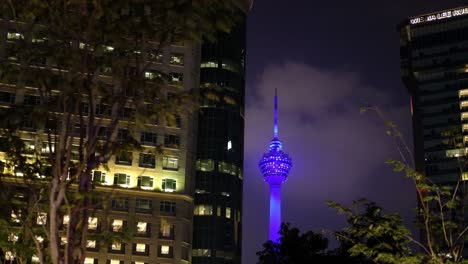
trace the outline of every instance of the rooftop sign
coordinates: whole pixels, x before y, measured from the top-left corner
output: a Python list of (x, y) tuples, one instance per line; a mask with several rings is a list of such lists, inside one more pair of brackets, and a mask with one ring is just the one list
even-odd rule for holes
[(419, 17), (410, 18), (410, 24), (413, 25), (424, 23), (426, 23), (439, 20), (449, 19), (453, 17), (468, 15), (468, 7), (464, 7), (466, 8), (460, 8), (446, 11), (442, 11), (442, 12), (419, 16)]

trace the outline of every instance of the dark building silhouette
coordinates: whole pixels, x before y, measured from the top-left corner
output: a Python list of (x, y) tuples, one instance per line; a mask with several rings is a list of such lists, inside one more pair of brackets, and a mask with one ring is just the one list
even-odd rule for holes
[(200, 107), (198, 119), (198, 133), (195, 193), (194, 228), (192, 259), (194, 264), (207, 263), (240, 263), (241, 259), (242, 208), (244, 120), (245, 73), (245, 38), (246, 32), (245, 17), (251, 6), (251, 1), (238, 1), (242, 20), (229, 34), (219, 33), (216, 43), (206, 43), (202, 45), (200, 75)]

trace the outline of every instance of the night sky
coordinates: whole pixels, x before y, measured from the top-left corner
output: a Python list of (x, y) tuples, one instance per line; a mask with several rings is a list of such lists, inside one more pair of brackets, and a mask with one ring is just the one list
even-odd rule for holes
[(337, 229), (345, 224), (344, 218), (325, 206), (324, 201), (331, 200), (347, 203), (361, 197), (366, 197), (384, 207), (386, 212), (399, 212), (408, 223), (412, 221), (416, 198), (412, 184), (402, 175), (394, 173), (384, 161), (399, 158), (393, 140), (386, 135), (384, 124), (373, 113), (359, 114), (359, 107), (365, 103), (378, 105), (389, 119), (397, 123), (410, 143), (412, 138), (409, 96), (400, 78), (399, 57), (399, 34), (396, 29), (397, 24), (407, 17), (439, 10), (467, 5), (468, 1), (446, 0), (356, 0), (352, 1), (338, 0), (317, 1), (309, 0), (281, 1), (277, 0), (256, 0), (248, 19), (247, 48), (246, 117), (245, 132), (243, 243), (243, 264), (257, 263), (255, 253), (262, 248), (262, 243), (268, 239), (268, 216), (269, 196), (268, 185), (263, 180), (257, 165), (262, 153), (266, 152), (273, 133), (273, 101), (274, 89), (278, 88), (279, 100), (279, 133), (285, 151), (291, 155), (294, 164), (288, 180), (282, 187), (283, 221), (289, 222), (304, 231), (309, 230)]

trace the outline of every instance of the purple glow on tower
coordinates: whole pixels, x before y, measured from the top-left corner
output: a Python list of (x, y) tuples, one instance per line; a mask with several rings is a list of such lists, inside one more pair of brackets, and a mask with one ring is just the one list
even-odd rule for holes
[(259, 163), (259, 167), (263, 176), (265, 181), (269, 183), (270, 187), (270, 208), (269, 231), (269, 239), (275, 242), (279, 239), (279, 234), (281, 222), (281, 184), (286, 181), (290, 170), (292, 166), (292, 161), (288, 154), (282, 151), (282, 143), (279, 139), (278, 134), (278, 102), (277, 93), (275, 89), (274, 108), (274, 134), (273, 138), (270, 142), (269, 151), (265, 153)]

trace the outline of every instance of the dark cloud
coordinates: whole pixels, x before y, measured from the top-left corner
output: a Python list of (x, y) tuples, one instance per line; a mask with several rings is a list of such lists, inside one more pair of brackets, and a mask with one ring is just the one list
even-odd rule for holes
[(262, 153), (267, 151), (267, 147), (272, 135), (272, 117), (274, 89), (278, 89), (280, 110), (279, 119), (279, 134), (284, 143), (284, 150), (292, 156), (294, 166), (288, 180), (283, 186), (283, 221), (290, 222), (304, 230), (328, 228), (335, 229), (343, 225), (343, 218), (324, 205), (325, 200), (334, 200), (348, 203), (357, 198), (366, 197), (384, 206), (387, 211), (399, 211), (407, 218), (411, 218), (411, 210), (415, 205), (415, 196), (410, 182), (401, 175), (393, 173), (390, 167), (384, 164), (386, 160), (399, 158), (392, 138), (386, 135), (384, 123), (374, 113), (360, 114), (359, 108), (365, 102), (381, 106), (384, 113), (405, 128), (409, 127), (409, 106), (391, 106), (392, 96), (386, 92), (365, 84), (358, 73), (339, 70), (324, 70), (314, 66), (295, 62), (267, 66), (253, 87), (246, 88), (256, 90), (257, 96), (248, 98), (246, 114), (244, 205), (244, 263), (253, 263), (254, 253), (260, 249), (263, 242), (267, 239), (268, 219), (268, 186), (263, 180), (257, 165)]

